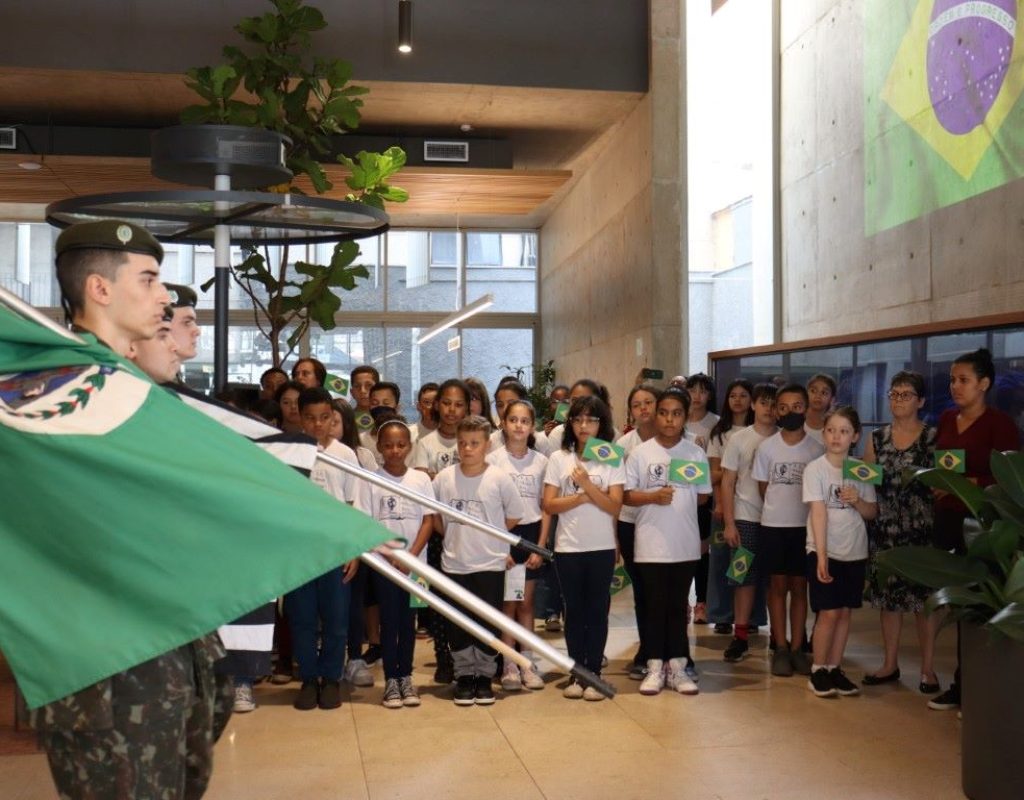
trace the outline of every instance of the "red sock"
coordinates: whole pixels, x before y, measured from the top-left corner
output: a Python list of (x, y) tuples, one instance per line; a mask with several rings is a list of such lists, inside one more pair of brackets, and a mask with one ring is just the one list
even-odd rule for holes
[(748, 639), (749, 624), (735, 624), (734, 627), (735, 637), (740, 640), (747, 641)]

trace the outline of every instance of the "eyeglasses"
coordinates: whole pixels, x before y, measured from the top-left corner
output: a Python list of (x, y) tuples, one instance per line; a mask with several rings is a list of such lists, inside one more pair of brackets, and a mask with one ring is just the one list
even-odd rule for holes
[(897, 401), (908, 401), (917, 398), (918, 396), (915, 392), (907, 391), (903, 392), (891, 391), (887, 395), (890, 400)]
[(600, 419), (596, 417), (586, 416), (577, 416), (572, 418), (571, 422), (574, 424), (583, 425), (592, 425), (590, 424), (599, 425), (600, 423)]

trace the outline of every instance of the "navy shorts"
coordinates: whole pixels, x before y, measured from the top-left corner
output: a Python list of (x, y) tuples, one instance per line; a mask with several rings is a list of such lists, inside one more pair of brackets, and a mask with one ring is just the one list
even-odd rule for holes
[[(537, 545), (539, 541), (541, 522), (516, 525), (510, 532), (524, 540)], [(530, 556), (529, 552), (524, 549), (512, 546), (509, 550), (515, 564), (524, 564)], [(537, 580), (543, 573), (543, 569), (526, 569), (526, 580)]]
[(769, 575), (782, 575), (790, 577), (806, 577), (806, 550), (807, 532), (805, 527), (770, 527), (762, 525), (760, 539), (762, 554), (762, 570)]
[(817, 561), (818, 557), (816, 552), (807, 552), (806, 557), (806, 571), (811, 609), (815, 612), (847, 608), (861, 608), (865, 588), (866, 560), (844, 561), (828, 558), (829, 573), (833, 580), (827, 584), (821, 583), (817, 577)]
[[(735, 524), (739, 534), (741, 546), (751, 552), (754, 556), (743, 582), (739, 583), (727, 578), (727, 583), (732, 587), (749, 586), (753, 587), (757, 585), (764, 570), (763, 557), (763, 536), (760, 523), (742, 520), (736, 520)], [(730, 564), (734, 554), (730, 549)]]

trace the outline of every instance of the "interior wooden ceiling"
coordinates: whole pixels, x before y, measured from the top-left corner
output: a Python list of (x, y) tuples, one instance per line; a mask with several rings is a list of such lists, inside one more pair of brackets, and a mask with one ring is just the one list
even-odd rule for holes
[[(397, 183), (410, 190), (413, 199), (406, 206), (389, 208), (396, 224), (450, 224), (457, 221), (508, 226), (539, 226), (578, 164), (587, 162), (591, 148), (635, 107), (642, 95), (634, 92), (529, 88), (456, 84), (355, 81), (369, 88), (360, 133), (499, 137), (512, 142), (514, 164), (512, 170), (477, 170), (453, 168), (407, 168)], [(0, 74), (0, 107), (5, 115), (0, 124), (18, 123), (126, 127), (160, 127), (176, 123), (180, 110), (197, 98), (185, 88), (181, 75), (18, 68), (5, 68)], [(16, 167), (25, 156), (0, 158), (0, 203), (42, 203), (76, 194), (144, 189), (162, 185), (149, 175), (147, 160), (46, 155), (44, 169), (33, 173)], [(458, 130), (464, 123), (473, 126), (469, 135)]]

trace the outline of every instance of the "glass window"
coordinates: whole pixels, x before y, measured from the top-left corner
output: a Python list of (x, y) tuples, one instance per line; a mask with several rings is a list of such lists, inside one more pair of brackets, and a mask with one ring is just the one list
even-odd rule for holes
[(452, 264), (431, 264), (431, 235), (425, 231), (391, 231), (386, 234), (387, 240), (387, 276), (388, 294), (387, 311), (440, 311), (449, 312), (458, 308), (459, 296), (459, 270), (456, 259)]
[(0, 223), (0, 284), (28, 303), (41, 308), (60, 306), (60, 293), (54, 270), (54, 252), (53, 245), (58, 231), (47, 224), (23, 223)]
[(861, 415), (862, 424), (870, 429), (876, 424), (883, 424), (889, 420), (889, 409), (887, 395), (892, 377), (898, 372), (912, 368), (912, 342), (908, 339), (860, 345), (856, 348), (857, 365), (851, 377), (851, 401)]
[(461, 329), (462, 373), (464, 377), (477, 377), (484, 383), (492, 397), (500, 379), (521, 367), (526, 367), (526, 376), (533, 375), (530, 366), (534, 360), (533, 329)]
[[(255, 326), (231, 326), (228, 335), (228, 381), (232, 383), (258, 384), (261, 374), (273, 365), (272, 353), (269, 341)], [(195, 390), (212, 392), (214, 380), (214, 330), (212, 325), (202, 325), (197, 347), (197, 356), (184, 364), (185, 382)], [(281, 336), (281, 353), (286, 352), (288, 331)]]
[(817, 349), (806, 351), (797, 351), (790, 354), (789, 377), (791, 381), (805, 385), (812, 376), (817, 373), (829, 374), (837, 383), (836, 404), (846, 404), (852, 402), (853, 346), (842, 347)]
[(434, 232), (429, 233), (430, 253), (430, 264), (438, 266), (458, 266), (458, 234), (454, 231)]
[[(370, 277), (357, 279), (356, 287), (349, 291), (339, 288), (333, 289), (341, 300), (341, 311), (384, 311), (384, 285), (383, 236), (358, 241), (361, 253), (354, 263), (366, 267)], [(336, 245), (332, 243), (316, 244), (311, 247), (317, 264), (328, 265), (332, 258)]]
[(426, 328), (412, 327), (390, 327), (386, 328), (388, 349), (386, 361), (386, 370), (382, 370), (388, 379), (398, 384), (402, 392), (401, 406), (409, 421), (416, 420), (415, 403), (416, 394), (421, 384), (432, 381), (438, 383), (459, 375), (459, 351), (448, 351), (447, 341), (458, 332), (452, 329), (434, 337), (421, 345), (416, 344), (416, 340)]
[(314, 325), (310, 332), (310, 354), (324, 363), (328, 372), (347, 377), (354, 367), (364, 364), (371, 364), (380, 370), (385, 353), (384, 328), (380, 326), (352, 327), (338, 327), (326, 332), (322, 331)]
[(537, 308), (537, 234), (532, 232), (467, 233), (466, 299), (467, 305), (489, 292), (495, 296), (495, 303), (488, 311), (523, 313), (535, 312)]

